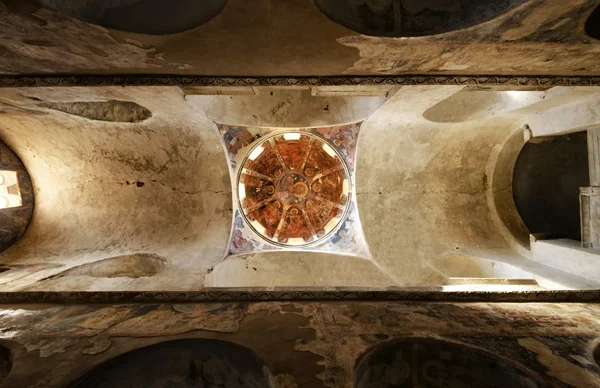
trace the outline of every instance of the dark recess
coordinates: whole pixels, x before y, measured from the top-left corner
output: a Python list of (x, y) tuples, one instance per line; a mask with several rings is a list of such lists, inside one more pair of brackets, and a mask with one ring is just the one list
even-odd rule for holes
[(268, 372), (263, 363), (253, 351), (239, 345), (225, 341), (202, 339), (185, 339), (161, 343), (138, 349), (119, 356), (100, 365), (71, 385), (71, 388), (111, 388), (115, 387), (144, 388), (170, 387), (174, 388), (199, 387), (213, 387), (217, 388), (232, 387), (259, 387), (270, 388)]
[(517, 160), (513, 175), (513, 195), (516, 206), (523, 221), (532, 234), (542, 234), (549, 238), (567, 238), (581, 241), (579, 202), (579, 187), (589, 186), (589, 174), (586, 132), (581, 132), (573, 134), (538, 139), (525, 145)]
[(458, 30), (491, 20), (512, 9), (527, 2), (527, 0), (363, 0), (314, 0), (318, 8), (333, 21), (359, 33), (376, 36), (400, 37), (423, 36), (437, 34)]
[(600, 40), (600, 6), (597, 6), (587, 20), (585, 26), (585, 32), (589, 37)]
[(226, 4), (227, 0), (28, 0), (39, 6), (47, 8), (90, 23), (117, 30), (153, 35), (163, 35), (177, 33), (192, 29), (206, 23), (219, 14)]
[(539, 382), (514, 360), (509, 360), (463, 345), (430, 338), (411, 338), (390, 342), (377, 346), (360, 359), (357, 370), (355, 388), (376, 388), (442, 387), (531, 388), (545, 386)]
[(0, 345), (0, 383), (8, 376), (12, 368), (12, 359), (10, 350), (4, 346)]

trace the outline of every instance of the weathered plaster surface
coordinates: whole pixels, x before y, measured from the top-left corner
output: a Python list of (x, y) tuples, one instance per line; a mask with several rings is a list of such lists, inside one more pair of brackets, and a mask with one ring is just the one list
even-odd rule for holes
[[(233, 100), (238, 96), (202, 96), (202, 105), (186, 99), (178, 87), (131, 87), (5, 88), (0, 91), (4, 100), (12, 103), (0, 117), (0, 136), (22, 159), (34, 183), (37, 204), (32, 223), (23, 238), (0, 256), (0, 262), (13, 268), (0, 276), (0, 286), (5, 290), (198, 290), (205, 286), (437, 286), (446, 284), (447, 273), (434, 269), (430, 262), (449, 255), (504, 262), (527, 272), (545, 271), (554, 280), (568, 279), (564, 272), (539, 268), (521, 256), (527, 247), (516, 248), (511, 230), (506, 231), (497, 213), (514, 215), (509, 179), (496, 179), (497, 171), (511, 178), (510, 158), (516, 157), (522, 144), (510, 142), (509, 158), (498, 158), (499, 165), (489, 164), (497, 150), (523, 133), (524, 124), (538, 120), (546, 112), (561, 108), (563, 126), (567, 126), (599, 93), (595, 87), (578, 88), (558, 87), (546, 91), (520, 92), (465, 89), (460, 86), (405, 86), (394, 94), (362, 124), (356, 176), (358, 209), (374, 263), (362, 263), (346, 257), (261, 254), (223, 262), (231, 220), (231, 195), (227, 166), (214, 125), (203, 108), (225, 98)], [(147, 109), (152, 115), (139, 122), (120, 122), (112, 109), (104, 122), (41, 107), (49, 103), (71, 103), (76, 102), (129, 101)], [(91, 276), (89, 271), (62, 272), (83, 265), (134, 254), (158, 255), (170, 264), (138, 273), (125, 258), (116, 276)], [(272, 95), (267, 90), (254, 101), (246, 95), (242, 104), (228, 104), (234, 111), (226, 117), (241, 117), (255, 109), (262, 112), (261, 121), (269, 122), (263, 105), (276, 106), (282, 101), (298, 99), (291, 91)], [(344, 113), (321, 114), (317, 120), (342, 120), (366, 113), (361, 98), (336, 97)], [(446, 104), (463, 122), (428, 121), (423, 113), (444, 101), (459, 101)], [(280, 112), (273, 113), (273, 123), (281, 125), (301, 117), (302, 108), (312, 112), (319, 103), (310, 102), (289, 107), (289, 116)], [(464, 115), (469, 95), (482, 101), (475, 116)], [(569, 277), (569, 287), (594, 287)], [(301, 90), (302, 98), (331, 101), (330, 97), (311, 97)], [(501, 197), (490, 196), (490, 192), (509, 193)], [(595, 116), (589, 114), (586, 123), (591, 123)], [(498, 266), (496, 276), (505, 276)]]
[(320, 12), (312, 0), (295, 0), (289, 1), (263, 0), (257, 1), (229, 0), (221, 13), (204, 25), (181, 33), (162, 36), (154, 36), (110, 30), (17, 1), (6, 1), (0, 4), (0, 73), (163, 73), (223, 75), (299, 75), (429, 73), (482, 74), (600, 74), (597, 59), (600, 41), (587, 36), (584, 31), (585, 21), (597, 4), (596, 0), (564, 0), (530, 1), (490, 21), (465, 29), (438, 35), (405, 39), (372, 37), (359, 34), (337, 24)]
[[(31, 107), (44, 115), (9, 114), (0, 119), (3, 139), (21, 155), (28, 170), (32, 174), (38, 200), (35, 215), (26, 236), (3, 257), (3, 263), (73, 263), (69, 267), (111, 257), (135, 253), (149, 253), (167, 257), (174, 265), (163, 274), (166, 283), (156, 276), (149, 285), (148, 278), (130, 279), (125, 278), (97, 279), (97, 287), (116, 289), (123, 287), (150, 287), (157, 289), (174, 287), (201, 288), (203, 275), (207, 268), (219, 262), (229, 225), (230, 189), (226, 167), (222, 155), (217, 136), (208, 120), (188, 109), (178, 88), (132, 89), (109, 88), (102, 90), (47, 90), (40, 95), (37, 91), (12, 91), (11, 98)], [(37, 107), (38, 99), (47, 102), (126, 100), (131, 100), (133, 95), (138, 103), (153, 112), (153, 116), (139, 123), (123, 123), (92, 120)], [(39, 274), (38, 278), (53, 275), (55, 271)], [(177, 257), (186, 257), (191, 260), (178, 261)]]
[(39, 305), (3, 306), (0, 312), (0, 321), (5, 329), (0, 332), (1, 343), (12, 351), (14, 364), (8, 378), (1, 383), (5, 387), (63, 387), (95, 366), (116, 356), (144, 346), (176, 339), (201, 338), (230, 341), (254, 351), (264, 362), (274, 376), (281, 376), (277, 380), (292, 381), (299, 387), (352, 387), (358, 359), (376, 346), (393, 340), (413, 338), (434, 338), (470, 346), (521, 366), (545, 386), (562, 387), (600, 387), (600, 367), (595, 364), (590, 349), (597, 343), (600, 326), (598, 306), (594, 304), (496, 303), (461, 304), (443, 303), (335, 302), (164, 304), (78, 305), (73, 306)]

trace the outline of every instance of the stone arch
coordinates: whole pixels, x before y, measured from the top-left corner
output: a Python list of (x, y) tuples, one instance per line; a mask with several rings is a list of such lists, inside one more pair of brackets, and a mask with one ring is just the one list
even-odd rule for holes
[(32, 219), (34, 207), (34, 193), (31, 179), (24, 165), (17, 155), (4, 143), (0, 141), (0, 252), (4, 251), (20, 239), (23, 235)]
[(486, 169), (487, 183), (487, 202), (496, 226), (503, 237), (515, 251), (526, 257), (529, 255), (530, 243), (529, 238), (530, 234), (517, 209), (513, 195), (513, 184), (514, 170), (517, 159), (525, 143), (524, 135), (524, 128), (518, 128), (508, 136), (503, 144), (495, 147), (490, 154)]
[(314, 0), (317, 7), (331, 20), (347, 28), (366, 35), (397, 37), (411, 37), (432, 35), (449, 32), (470, 27), (491, 20), (528, 1), (524, 0), (417, 0)]
[(534, 388), (544, 386), (538, 382), (539, 378), (522, 366), (512, 361), (503, 359), (478, 349), (466, 345), (433, 338), (408, 338), (395, 340), (376, 346), (360, 358), (357, 367), (354, 388), (374, 388), (411, 386), (415, 385), (437, 387), (449, 386), (456, 387), (473, 387), (477, 386), (496, 387)]
[(165, 386), (182, 388), (192, 386), (267, 388), (274, 387), (273, 378), (269, 370), (261, 359), (251, 350), (240, 345), (225, 341), (208, 339), (183, 339), (160, 343), (137, 349), (121, 355), (98, 366), (70, 385), (71, 388), (99, 388), (119, 386), (156, 388)]

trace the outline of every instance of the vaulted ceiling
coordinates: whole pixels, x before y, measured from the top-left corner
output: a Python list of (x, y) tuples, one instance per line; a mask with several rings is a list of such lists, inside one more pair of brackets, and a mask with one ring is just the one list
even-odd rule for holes
[[(600, 124), (598, 87), (600, 41), (594, 27), (596, 0), (570, 0), (479, 2), (385, 1), (237, 0), (200, 2), (178, 1), (189, 13), (152, 20), (161, 4), (155, 1), (0, 1), (0, 139), (18, 156), (29, 174), (35, 198), (34, 211), (23, 218), (31, 221), (20, 240), (0, 254), (0, 290), (196, 290), (207, 287), (336, 286), (387, 287), (448, 286), (455, 277), (534, 279), (551, 287), (588, 288), (598, 285), (578, 275), (567, 274), (531, 260), (529, 233), (513, 199), (514, 166), (527, 140), (578, 132)], [(356, 161), (355, 199), (371, 258), (321, 252), (261, 251), (225, 259), (235, 210), (229, 169), (216, 123), (253, 128), (253, 134), (292, 128), (297, 130), (361, 122)], [(227, 76), (213, 86), (179, 79), (177, 75)], [(265, 85), (266, 81), (245, 76), (285, 76), (286, 87)], [(373, 78), (359, 86), (362, 76), (405, 76), (417, 74), (402, 86), (392, 78)], [(435, 75), (457, 76), (455, 84), (435, 85)], [(117, 75), (102, 86), (84, 75)], [(505, 84), (485, 81), (496, 75), (520, 76)], [(342, 76), (337, 85), (328, 84), (327, 75)], [(137, 86), (115, 86), (121, 80), (134, 80)], [(12, 234), (21, 235), (28, 222), (21, 222)], [(176, 80), (169, 86), (159, 84), (171, 76)], [(153, 74), (165, 75), (142, 85)], [(569, 75), (581, 86), (570, 86)], [(302, 84), (300, 76), (315, 76)]]

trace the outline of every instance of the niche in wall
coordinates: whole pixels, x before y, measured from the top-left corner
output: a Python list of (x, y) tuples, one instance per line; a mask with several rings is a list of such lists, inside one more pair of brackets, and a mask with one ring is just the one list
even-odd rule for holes
[(272, 377), (268, 369), (256, 354), (251, 350), (236, 344), (224, 341), (203, 339), (184, 339), (161, 343), (138, 349), (121, 355), (97, 367), (72, 384), (70, 388), (101, 388), (124, 387), (136, 388), (189, 387), (213, 387), (217, 388), (234, 387), (272, 387)]
[(526, 2), (526, 0), (362, 0), (314, 0), (317, 7), (328, 17), (335, 22), (347, 28), (363, 34), (377, 36), (401, 37), (424, 36), (448, 32), (469, 27), (492, 19)]
[(532, 388), (546, 386), (536, 382), (536, 378), (527, 373), (521, 366), (512, 362), (464, 345), (452, 343), (436, 339), (416, 338), (410, 338), (377, 346), (361, 358), (358, 365), (356, 379), (355, 388), (408, 388), (417, 386), (422, 387), (445, 387)]
[(567, 238), (581, 241), (579, 198), (579, 188), (589, 186), (589, 171), (588, 162), (587, 139), (585, 131), (566, 135), (540, 138), (536, 138), (526, 143), (518, 157), (513, 174), (513, 195), (516, 206), (523, 221), (532, 234), (542, 234), (549, 238)]

